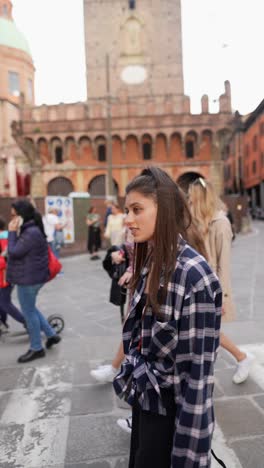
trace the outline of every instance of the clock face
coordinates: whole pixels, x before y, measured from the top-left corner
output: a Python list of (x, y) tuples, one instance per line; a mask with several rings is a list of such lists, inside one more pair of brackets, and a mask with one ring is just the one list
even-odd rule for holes
[(128, 84), (140, 84), (144, 82), (146, 80), (147, 76), (147, 72), (145, 67), (141, 65), (129, 65), (124, 68), (121, 73), (121, 80)]

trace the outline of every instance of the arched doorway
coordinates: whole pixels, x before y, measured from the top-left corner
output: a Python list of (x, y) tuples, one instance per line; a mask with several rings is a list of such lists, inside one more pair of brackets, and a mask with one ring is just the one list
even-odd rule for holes
[(197, 178), (201, 177), (204, 178), (201, 174), (194, 172), (188, 172), (183, 174), (178, 178), (177, 182), (183, 191), (187, 193), (188, 191), (189, 185), (194, 182)]
[(64, 177), (57, 177), (53, 179), (48, 183), (48, 195), (53, 196), (68, 196), (70, 192), (74, 191), (74, 188), (72, 182), (68, 179)]
[[(106, 197), (106, 176), (104, 175), (100, 175), (95, 177), (91, 180), (91, 181), (88, 186), (88, 192), (90, 193), (91, 197), (104, 198)], [(118, 196), (118, 186), (117, 184), (114, 180), (113, 183), (114, 196)]]

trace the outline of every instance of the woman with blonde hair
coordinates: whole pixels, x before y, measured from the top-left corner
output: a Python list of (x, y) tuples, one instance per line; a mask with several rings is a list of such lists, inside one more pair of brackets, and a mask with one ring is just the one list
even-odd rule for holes
[(107, 221), (104, 237), (110, 241), (111, 246), (116, 245), (120, 245), (124, 243), (125, 235), (124, 219), (124, 215), (120, 208), (118, 204), (113, 202), (112, 205), (111, 212), (108, 216)]
[[(197, 226), (204, 239), (209, 263), (218, 276), (223, 290), (223, 313), (222, 321), (229, 322), (235, 319), (235, 310), (232, 297), (230, 263), (231, 255), (231, 246), (233, 234), (230, 223), (225, 213), (223, 203), (216, 193), (211, 183), (200, 177), (189, 186), (188, 197), (191, 211)], [(237, 360), (237, 369), (232, 379), (234, 383), (239, 384), (243, 382), (247, 379), (252, 360), (252, 356), (240, 350), (225, 334), (221, 332), (220, 337), (220, 344), (225, 349)]]

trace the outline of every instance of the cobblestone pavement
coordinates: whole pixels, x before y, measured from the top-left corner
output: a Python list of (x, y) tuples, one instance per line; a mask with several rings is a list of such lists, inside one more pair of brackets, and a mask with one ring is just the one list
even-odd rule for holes
[[(62, 343), (47, 352), (46, 358), (24, 365), (17, 365), (16, 358), (28, 348), (27, 336), (19, 333), (19, 326), (9, 320), (13, 332), (0, 340), (0, 468), (7, 468), (111, 468), (126, 468), (129, 443), (129, 436), (116, 425), (116, 418), (129, 415), (129, 409), (115, 397), (111, 384), (105, 385), (94, 384), (88, 372), (99, 363), (110, 362), (119, 342), (121, 329), (118, 309), (108, 303), (109, 281), (99, 262), (91, 262), (87, 254), (63, 260), (65, 275), (45, 286), (40, 294), (39, 307), (47, 316), (52, 313), (62, 313), (66, 324)], [(247, 382), (238, 386), (232, 384), (231, 378), (236, 364), (226, 352), (221, 351), (217, 363), (215, 400), (217, 424), (213, 445), (217, 454), (224, 459), (228, 468), (263, 468), (264, 448), (264, 320), (263, 312), (264, 294), (264, 223), (256, 222), (252, 233), (246, 236), (238, 236), (233, 246), (233, 282), (238, 319), (233, 323), (224, 325), (225, 332), (246, 350), (250, 350), (256, 358)]]

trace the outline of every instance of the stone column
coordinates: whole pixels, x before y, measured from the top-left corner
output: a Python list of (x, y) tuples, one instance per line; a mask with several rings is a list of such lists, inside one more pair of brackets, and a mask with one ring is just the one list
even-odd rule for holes
[(43, 179), (43, 174), (41, 170), (41, 164), (37, 163), (32, 167), (31, 174), (31, 183), (30, 194), (33, 198), (40, 197), (44, 197), (46, 194), (45, 185)]
[(5, 191), (5, 160), (1, 158), (1, 153), (0, 156), (0, 194), (4, 193)]
[(9, 189), (9, 193), (11, 197), (16, 197), (17, 195), (17, 188), (16, 169), (16, 165), (15, 158), (13, 155), (9, 155), (8, 158), (8, 175)]
[(217, 194), (220, 196), (223, 192), (223, 163), (224, 162), (221, 161), (217, 162), (213, 162), (211, 163), (210, 172), (210, 181), (215, 189)]
[(221, 153), (220, 146), (217, 141), (212, 140), (212, 157), (210, 171), (210, 180), (213, 185), (215, 188), (218, 195), (221, 195), (223, 192), (223, 162), (221, 159)]

